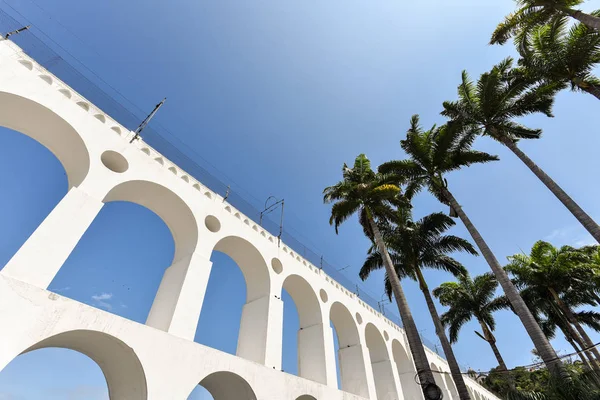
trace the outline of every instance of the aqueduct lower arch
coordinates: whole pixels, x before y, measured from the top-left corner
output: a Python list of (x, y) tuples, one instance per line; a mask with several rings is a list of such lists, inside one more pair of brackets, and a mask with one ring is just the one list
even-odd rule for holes
[(21, 352), (26, 353), (40, 349), (53, 347), (64, 348), (80, 352), (95, 361), (101, 369), (105, 377), (111, 399), (122, 399), (143, 400), (147, 399), (147, 389), (146, 378), (141, 364), (133, 349), (115, 337), (101, 332), (88, 330), (74, 330), (57, 334), (40, 341)]
[[(132, 134), (31, 59), (10, 41), (0, 40), (0, 125), (25, 133), (49, 148), (61, 161), (69, 177), (69, 192), (0, 273), (0, 318), (9, 328), (0, 332), (0, 367), (22, 352), (50, 346), (71, 348), (87, 355), (100, 365), (107, 379), (112, 398), (184, 399), (203, 375), (202, 385), (218, 396), (230, 396), (235, 392), (254, 400), (320, 399), (335, 400), (386, 399), (391, 390), (418, 393), (418, 387), (394, 374), (383, 385), (373, 374), (374, 364), (393, 365), (391, 358), (411, 364), (402, 330), (393, 324), (273, 236), (142, 141), (129, 143)], [(130, 200), (152, 210), (163, 219), (173, 234), (176, 245), (175, 259), (165, 273), (145, 326), (67, 299), (47, 291), (47, 286), (106, 201)], [(228, 254), (240, 266), (247, 284), (247, 301), (243, 310), (237, 358), (192, 342), (212, 264), (209, 259), (213, 249)], [(279, 297), (282, 286), (291, 293), (298, 308), (303, 335), (311, 343), (318, 343), (319, 351), (305, 358), (323, 370), (314, 374), (301, 370), (306, 379), (281, 373), (282, 304)], [(340, 366), (342, 391), (337, 390), (334, 361), (337, 356)], [(338, 334), (339, 352), (334, 354), (332, 331), (327, 316)], [(475, 382), (468, 382), (477, 391), (483, 391)], [(116, 159), (101, 159), (106, 152)], [(127, 161), (127, 169), (122, 166), (119, 156)], [(35, 344), (24, 342), (37, 337)]]

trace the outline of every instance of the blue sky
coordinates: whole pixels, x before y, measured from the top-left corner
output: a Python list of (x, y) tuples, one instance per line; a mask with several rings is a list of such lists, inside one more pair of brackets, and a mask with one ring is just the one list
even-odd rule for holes
[[(220, 0), (211, 2), (143, 0), (91, 2), (68, 0), (2, 0), (1, 9), (8, 3), (140, 108), (149, 110), (166, 95), (169, 100), (156, 119), (199, 156), (197, 163), (216, 167), (219, 177), (258, 206), (270, 195), (286, 199), (286, 227), (338, 266), (351, 265), (344, 272), (354, 280), (369, 245), (356, 221), (348, 221), (337, 236), (328, 224), (329, 208), (322, 204), (322, 188), (339, 180), (342, 162), (351, 162), (358, 153), (365, 152), (375, 165), (403, 155), (398, 145), (412, 114), (419, 113), (425, 126), (444, 121), (439, 115), (442, 101), (454, 99), (462, 68), (474, 77), (513, 52), (511, 48), (486, 45), (495, 24), (514, 7), (511, 0), (488, 2), (474, 0), (402, 2), (318, 1), (289, 2)], [(107, 203), (50, 287), (55, 292), (143, 323), (163, 272), (173, 257), (173, 241), (167, 228), (155, 214), (133, 203)], [(559, 203), (514, 156), (489, 139), (479, 139), (475, 147), (500, 155), (501, 162), (457, 172), (447, 178), (453, 191), (502, 263), (508, 255), (528, 250), (536, 240), (546, 239), (557, 245), (593, 243), (589, 236)], [(553, 120), (540, 116), (528, 117), (527, 124), (544, 129), (543, 139), (520, 146), (595, 218), (600, 221), (599, 186), (595, 184), (600, 167), (597, 99), (585, 94), (565, 92), (558, 96)], [(0, 128), (0, 177), (5, 195), (0, 198), (0, 265), (4, 265), (67, 191), (64, 169), (49, 151), (23, 135)], [(0, 376), (0, 399), (106, 399), (103, 377), (95, 364), (81, 356), (64, 350), (46, 349), (19, 357)], [(234, 353), (245, 289), (241, 273), (228, 257), (217, 254), (195, 341)], [(517, 318), (508, 312), (497, 313), (497, 343), (509, 367), (530, 363), (532, 346)], [(454, 348), (460, 363), (484, 371), (496, 365), (489, 346), (473, 334), (476, 324), (468, 324)], [(295, 339), (297, 323), (293, 302), (285, 296), (284, 370), (295, 373)], [(422, 295), (414, 282), (404, 284), (419, 330), (432, 340), (435, 335)], [(415, 200), (415, 216), (445, 209), (425, 193)], [(482, 258), (458, 256), (473, 275), (489, 270)], [(372, 294), (382, 294), (382, 276), (375, 273), (365, 284)], [(426, 272), (431, 288), (452, 278), (446, 274)], [(571, 351), (563, 339), (552, 341), (560, 351)], [(585, 2), (585, 10), (600, 9), (600, 0)], [(466, 231), (459, 223), (452, 233), (469, 238)], [(51, 361), (57, 367), (48, 372), (45, 367)], [(193, 399), (209, 399), (199, 391)]]

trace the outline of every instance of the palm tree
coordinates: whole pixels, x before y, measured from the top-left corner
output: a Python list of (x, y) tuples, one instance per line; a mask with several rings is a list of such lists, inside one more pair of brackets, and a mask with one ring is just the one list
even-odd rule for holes
[(427, 359), (426, 354), (399, 279), (395, 272), (393, 264), (378, 226), (382, 222), (394, 215), (394, 207), (407, 206), (400, 198), (400, 189), (396, 181), (389, 180), (386, 176), (373, 172), (369, 159), (362, 153), (355, 160), (353, 167), (349, 168), (345, 163), (342, 169), (343, 179), (336, 184), (324, 189), (324, 203), (334, 203), (331, 210), (330, 224), (335, 226), (336, 234), (340, 225), (354, 214), (358, 213), (359, 221), (366, 235), (374, 242), (383, 258), (383, 263), (386, 269), (406, 334), (410, 349), (424, 394), (427, 387), (436, 383)]
[(450, 206), (452, 211), (459, 217), (467, 229), (501, 285), (506, 295), (523, 324), (543, 360), (552, 372), (563, 376), (564, 369), (554, 350), (538, 325), (504, 270), (479, 232), (473, 224), (449, 189), (444, 174), (474, 164), (499, 160), (496, 156), (473, 150), (471, 146), (478, 132), (469, 127), (465, 127), (456, 123), (451, 123), (426, 131), (420, 129), (418, 116), (414, 115), (411, 121), (411, 126), (405, 139), (400, 142), (402, 149), (409, 155), (410, 159), (386, 162), (379, 167), (380, 172), (386, 174), (395, 174), (400, 178), (408, 180), (404, 194), (409, 198), (425, 187), (442, 203)]
[(567, 16), (571, 17), (596, 30), (600, 30), (600, 20), (599, 16), (587, 14), (579, 10), (572, 8), (584, 2), (581, 0), (516, 0), (518, 8), (516, 12), (509, 14), (504, 21), (499, 24), (493, 33), (490, 44), (504, 44), (511, 37), (521, 31), (527, 31), (534, 27), (545, 24), (557, 17)]
[(462, 74), (462, 81), (458, 88), (459, 100), (454, 102), (444, 101), (442, 114), (457, 122), (474, 126), (482, 134), (492, 138), (509, 148), (544, 184), (563, 204), (596, 240), (600, 243), (600, 226), (555, 182), (517, 146), (518, 139), (538, 139), (542, 130), (529, 128), (515, 122), (514, 118), (540, 112), (552, 117), (551, 109), (555, 92), (559, 86), (534, 83), (511, 70), (512, 58), (507, 58), (493, 68), (490, 72), (482, 74), (476, 85), (470, 80), (465, 70)]
[[(538, 322), (547, 337), (554, 338), (556, 334), (556, 330), (559, 329), (567, 341), (579, 355), (585, 368), (589, 371), (598, 368), (593, 355), (588, 351), (584, 351), (587, 347), (580, 336), (574, 329), (560, 310), (554, 300), (542, 295), (541, 297), (535, 288), (526, 288), (521, 291), (521, 295), (538, 320)], [(579, 311), (574, 313), (575, 318), (581, 323), (597, 331), (600, 331), (600, 314), (594, 311)], [(573, 307), (574, 300), (567, 296), (563, 296), (563, 301)], [(595, 372), (590, 372), (591, 376), (596, 382), (600, 387), (600, 380)]]
[(473, 279), (468, 275), (458, 276), (458, 282), (445, 282), (433, 291), (434, 296), (438, 298), (442, 305), (449, 307), (448, 311), (442, 315), (442, 321), (449, 329), (450, 341), (453, 343), (457, 342), (459, 332), (464, 324), (475, 318), (481, 326), (482, 334), (476, 331), (477, 335), (489, 343), (498, 362), (500, 370), (508, 370), (506, 365), (496, 345), (496, 339), (493, 333), (496, 325), (493, 313), (506, 307), (507, 301), (501, 297), (495, 297), (495, 292), (498, 286), (498, 282), (493, 274), (487, 273), (477, 276)]
[[(439, 212), (428, 215), (415, 222), (412, 218), (409, 206), (398, 210), (395, 217), (391, 221), (393, 225), (387, 224), (382, 227), (383, 237), (394, 263), (394, 269), (399, 277), (408, 276), (418, 281), (420, 288), (423, 293), (439, 339), (450, 368), (460, 399), (470, 399), (469, 394), (457, 361), (435, 306), (430, 290), (422, 273), (422, 268), (428, 268), (447, 271), (458, 277), (468, 273), (458, 261), (447, 255), (448, 252), (463, 251), (473, 255), (477, 255), (475, 248), (466, 240), (453, 235), (442, 235), (456, 223), (449, 217)], [(383, 268), (383, 260), (380, 253), (372, 248), (359, 274), (361, 280), (366, 280), (372, 271)], [(392, 293), (389, 277), (386, 276), (385, 285), (388, 296), (391, 300)]]
[[(518, 62), (520, 66), (524, 67), (526, 72), (537, 79), (549, 82), (557, 82), (569, 87), (574, 91), (581, 91), (591, 94), (600, 100), (600, 80), (592, 74), (594, 68), (600, 61), (600, 31), (591, 29), (582, 24), (576, 24), (567, 30), (568, 18), (555, 18), (551, 23), (537, 27), (530, 33), (521, 34), (517, 42), (517, 48), (522, 57)], [(593, 14), (600, 15), (600, 11)]]
[(572, 335), (579, 335), (585, 347), (589, 347), (597, 362), (600, 362), (600, 353), (595, 347), (589, 336), (575, 315), (572, 306), (564, 299), (569, 298), (576, 305), (586, 304), (595, 305), (595, 298), (590, 294), (589, 277), (594, 277), (594, 271), (587, 265), (588, 257), (570, 246), (564, 246), (558, 249), (544, 241), (538, 241), (533, 245), (530, 255), (518, 254), (508, 257), (510, 263), (504, 268), (515, 277), (513, 281), (517, 287), (529, 288), (542, 298), (558, 306), (559, 311), (576, 330)]

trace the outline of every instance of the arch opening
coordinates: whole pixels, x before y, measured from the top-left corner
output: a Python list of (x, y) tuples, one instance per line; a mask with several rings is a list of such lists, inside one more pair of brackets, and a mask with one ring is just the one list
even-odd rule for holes
[(304, 395), (299, 397), (295, 400), (318, 400), (314, 397), (309, 395)]
[(172, 233), (167, 224), (153, 211), (141, 205), (126, 201), (111, 201), (102, 207), (50, 284), (49, 290), (72, 299), (140, 323), (147, 323), (147, 318), (151, 313), (154, 300), (165, 272), (172, 263), (175, 252), (175, 245)]
[(338, 302), (334, 302), (330, 309), (330, 320), (335, 329), (339, 348), (337, 358), (340, 380), (339, 385), (341, 390), (360, 396), (368, 398), (369, 397), (363, 353), (363, 349), (360, 340), (358, 330), (352, 315), (344, 305)]
[[(268, 318), (271, 309), (282, 302), (271, 294), (269, 267), (265, 259), (256, 247), (246, 240), (236, 236), (227, 236), (219, 240), (214, 247), (211, 258), (212, 267), (195, 336), (195, 341), (220, 350), (235, 354), (241, 357), (265, 365), (267, 351), (265, 338), (269, 327)], [(280, 366), (269, 363), (268, 367)], [(234, 328), (239, 325), (239, 330)]]
[[(13, 362), (22, 357), (26, 358), (33, 362), (44, 360), (44, 349), (55, 348), (54, 355), (61, 357), (67, 356), (69, 360), (73, 360), (68, 351), (62, 351), (57, 349), (72, 350), (85, 356), (94, 361), (101, 371), (110, 399), (122, 399), (143, 400), (147, 399), (147, 389), (145, 373), (141, 364), (135, 352), (121, 340), (102, 332), (86, 330), (74, 330), (65, 332), (46, 338), (24, 350)], [(102, 378), (96, 377), (95, 382), (101, 385)], [(10, 365), (2, 372), (7, 372), (12, 367)]]
[(90, 167), (90, 157), (86, 146), (79, 134), (73, 127), (55, 112), (36, 102), (17, 95), (4, 92), (0, 92), (0, 125), (27, 135), (47, 148), (56, 156), (63, 166), (66, 172), (68, 180), (68, 187), (78, 186), (86, 177)]
[(370, 358), (377, 396), (377, 400), (395, 400), (398, 396), (398, 390), (395, 385), (391, 362), (384, 339), (380, 332), (372, 323), (367, 323), (365, 330), (365, 338), (367, 347), (369, 351)]
[[(315, 291), (309, 283), (303, 278), (297, 275), (290, 275), (283, 282), (282, 289), (288, 293), (296, 308), (298, 317), (297, 346), (297, 375), (301, 377), (325, 384), (327, 381), (325, 359), (324, 355), (325, 351), (324, 336), (321, 310), (319, 302)], [(291, 317), (288, 313), (284, 303), (284, 336), (286, 332), (286, 327)], [(284, 350), (284, 358), (287, 356)]]
[[(0, 126), (0, 180), (4, 192), (11, 196), (3, 196), (0, 209), (0, 232), (3, 236), (3, 243), (0, 247), (0, 268), (1, 270), (68, 192), (68, 183), (65, 170), (59, 159), (45, 146), (29, 136), (14, 130)], [(37, 161), (32, 164), (31, 160)]]

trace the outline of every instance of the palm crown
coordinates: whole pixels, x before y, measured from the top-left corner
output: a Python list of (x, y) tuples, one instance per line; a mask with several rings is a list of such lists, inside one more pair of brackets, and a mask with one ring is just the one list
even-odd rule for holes
[(458, 123), (450, 123), (439, 127), (435, 126), (425, 132), (419, 125), (419, 118), (416, 114), (411, 120), (411, 125), (404, 140), (400, 142), (401, 148), (408, 154), (409, 159), (386, 162), (379, 167), (380, 172), (386, 174), (392, 174), (406, 181), (405, 196), (410, 199), (419, 191), (426, 187), (442, 204), (448, 204), (448, 200), (444, 195), (442, 189), (446, 187), (446, 183), (443, 177), (445, 173), (453, 171), (477, 163), (484, 163), (499, 160), (496, 156), (483, 152), (472, 150), (471, 147), (477, 135), (477, 131)]
[(335, 226), (336, 232), (341, 224), (357, 211), (359, 215), (359, 221), (368, 237), (373, 238), (368, 218), (369, 214), (373, 219), (383, 219), (394, 214), (393, 206), (402, 203), (400, 196), (400, 189), (390, 177), (373, 171), (369, 160), (364, 154), (360, 154), (356, 159), (351, 169), (345, 163), (342, 168), (343, 180), (324, 189), (324, 203), (334, 203), (331, 211), (330, 224)]
[(544, 290), (552, 290), (559, 294), (568, 293), (574, 290), (580, 294), (590, 289), (590, 282), (596, 274), (593, 268), (588, 264), (589, 258), (586, 254), (569, 246), (564, 246), (556, 248), (546, 241), (538, 241), (533, 246), (530, 255), (518, 254), (509, 257), (509, 264), (504, 268), (515, 277), (513, 281), (518, 288), (535, 287)]
[[(594, 88), (598, 91), (595, 95), (600, 97), (600, 80), (592, 74), (595, 65), (600, 62), (600, 33), (580, 23), (567, 29), (568, 19), (563, 17), (554, 19), (551, 23), (536, 28), (529, 32), (523, 32), (517, 41), (517, 48), (522, 57), (519, 61), (519, 65), (525, 68), (525, 71), (537, 79), (571, 85), (571, 90), (583, 90), (594, 94)], [(600, 15), (597, 11), (594, 15)]]
[(506, 16), (503, 22), (499, 24), (493, 33), (490, 44), (503, 44), (520, 31), (527, 31), (537, 26), (545, 24), (556, 17), (568, 15), (573, 16), (581, 12), (572, 8), (583, 3), (583, 0), (516, 0), (518, 10)]
[[(446, 271), (457, 277), (468, 273), (463, 265), (446, 253), (463, 251), (476, 256), (477, 252), (470, 242), (457, 236), (442, 234), (456, 224), (451, 218), (439, 212), (428, 215), (416, 221), (413, 220), (409, 209), (399, 209), (392, 221), (394, 225), (387, 225), (381, 229), (394, 264), (395, 269), (399, 277), (409, 277), (420, 282), (422, 290), (426, 288), (420, 278), (420, 272), (416, 269), (427, 268)], [(359, 275), (362, 280), (366, 279), (372, 271), (383, 268), (383, 261), (379, 252), (372, 248), (360, 271)], [(391, 300), (392, 291), (389, 281), (386, 276), (385, 283), (386, 293)]]
[(560, 87), (556, 84), (547, 84), (533, 81), (525, 76), (521, 71), (512, 69), (513, 58), (507, 58), (495, 66), (488, 72), (481, 75), (476, 84), (471, 81), (466, 71), (462, 72), (462, 80), (458, 88), (459, 101), (444, 101), (442, 115), (446, 116), (459, 123), (471, 125), (481, 133), (504, 143), (505, 140), (528, 139), (540, 138), (541, 129), (532, 129), (513, 121), (516, 118), (540, 112), (550, 117), (555, 93)]
[(442, 320), (449, 328), (449, 333), (450, 341), (454, 343), (458, 340), (458, 335), (461, 327), (473, 318), (483, 322), (493, 331), (496, 325), (493, 313), (507, 306), (507, 301), (501, 297), (495, 297), (495, 293), (499, 283), (491, 272), (478, 276), (473, 279), (467, 275), (457, 277), (459, 282), (447, 282), (442, 284), (437, 288), (433, 290), (433, 294), (437, 297), (442, 305), (450, 307), (448, 311), (442, 315)]

